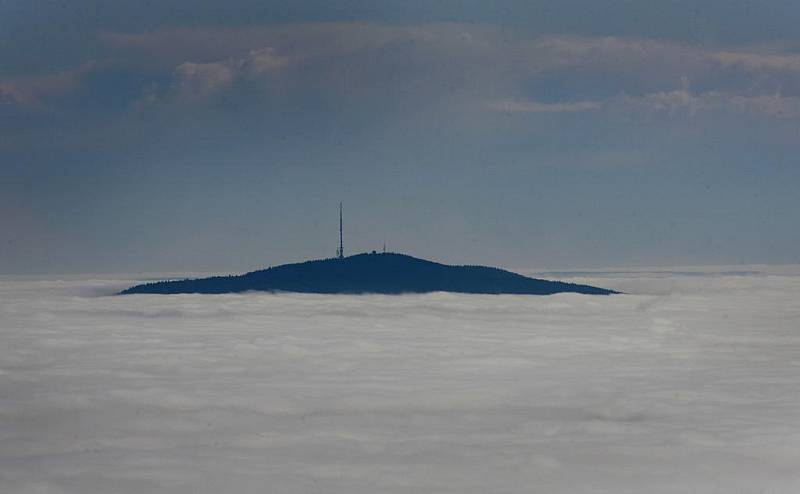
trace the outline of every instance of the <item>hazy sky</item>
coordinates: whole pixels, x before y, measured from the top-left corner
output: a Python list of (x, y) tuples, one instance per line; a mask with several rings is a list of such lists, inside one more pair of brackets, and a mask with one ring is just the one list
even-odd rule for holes
[(345, 201), (346, 252), (379, 249), (385, 240), (392, 250), (454, 263), (482, 263), (513, 267), (567, 267), (800, 262), (800, 30), (800, 3), (789, 1), (446, 1), (316, 1), (300, 2), (176, 0), (133, 2), (0, 0), (0, 272), (212, 271), (241, 270), (308, 258), (332, 256), (337, 246), (337, 201)]

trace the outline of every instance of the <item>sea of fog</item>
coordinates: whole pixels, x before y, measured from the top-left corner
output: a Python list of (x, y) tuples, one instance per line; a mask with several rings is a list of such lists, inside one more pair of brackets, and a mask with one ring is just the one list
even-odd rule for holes
[(0, 491), (4, 493), (617, 493), (800, 493), (800, 277), (795, 270), (692, 270), (681, 271), (550, 273), (567, 279), (625, 291), (626, 295), (485, 296), (481, 295), (333, 296), (286, 294), (110, 296), (135, 280), (85, 277), (55, 279), (0, 277)]

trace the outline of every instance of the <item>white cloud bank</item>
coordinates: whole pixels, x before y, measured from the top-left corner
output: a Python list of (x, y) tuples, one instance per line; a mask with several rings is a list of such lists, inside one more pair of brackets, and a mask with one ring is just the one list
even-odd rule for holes
[[(233, 80), (266, 81), (246, 76), (248, 69), (241, 65), (260, 50), (265, 54), (270, 74), (279, 68), (287, 74), (286, 85), (328, 90), (336, 100), (352, 93), (389, 95), (434, 92), (430, 100), (421, 95), (417, 104), (427, 106), (429, 101), (457, 96), (458, 104), (510, 113), (572, 113), (600, 109), (634, 118), (641, 112), (677, 117), (709, 112), (763, 118), (800, 118), (800, 56), (776, 47), (732, 47), (713, 49), (662, 40), (613, 37), (591, 37), (552, 35), (531, 38), (525, 33), (467, 24), (389, 25), (363, 23), (322, 23), (233, 29), (194, 28), (170, 29), (144, 33), (103, 33), (100, 37), (114, 49), (135, 56), (146, 55), (149, 63), (172, 66), (173, 90), (187, 101), (202, 101), (205, 97), (233, 87)], [(544, 82), (546, 91), (547, 77), (579, 82), (563, 100), (538, 101), (527, 92)], [(680, 87), (682, 81), (691, 81), (698, 90)]]
[[(510, 113), (573, 113), (599, 109), (634, 119), (640, 112), (677, 117), (708, 113), (761, 118), (800, 119), (800, 56), (784, 46), (723, 46), (711, 48), (655, 39), (553, 35), (530, 37), (529, 33), (477, 24), (440, 23), (417, 25), (341, 22), (221, 28), (207, 27), (161, 29), (142, 33), (101, 32), (97, 35), (113, 56), (104, 64), (87, 63), (67, 71), (35, 76), (0, 76), (0, 105), (43, 109), (48, 100), (83, 89), (86, 76), (93, 70), (138, 69), (161, 72), (165, 81), (160, 88), (155, 80), (142, 85), (142, 92), (132, 103), (133, 107), (174, 101), (199, 104), (218, 94), (257, 94), (262, 90), (284, 93), (299, 90), (333, 102), (344, 100), (371, 108), (380, 107), (384, 101), (402, 98), (401, 108), (428, 108), (432, 101), (453, 100), (449, 112), (479, 108)], [(559, 81), (566, 81), (566, 89), (554, 99), (540, 97), (559, 85)], [(695, 90), (680, 86), (682, 79), (691, 81)], [(530, 94), (531, 88), (543, 91), (538, 98)]]
[(639, 96), (622, 95), (603, 101), (588, 101), (553, 103), (546, 103), (528, 100), (507, 100), (491, 101), (486, 104), (486, 108), (491, 111), (507, 113), (572, 113), (599, 110), (607, 110), (612, 117), (633, 120), (660, 118), (692, 117), (700, 115), (741, 115), (779, 119), (800, 119), (800, 97), (785, 97), (779, 94), (767, 95), (746, 96), (722, 92), (709, 92), (694, 94), (685, 88), (679, 90), (651, 93)]
[(626, 96), (615, 98), (607, 104), (614, 111), (621, 112), (629, 118), (653, 117), (658, 115), (674, 117), (679, 116), (694, 116), (700, 114), (716, 114), (743, 115), (781, 119), (800, 119), (800, 97), (784, 97), (779, 94), (746, 96), (723, 92), (707, 92), (694, 94), (685, 89), (672, 91), (653, 93), (638, 97)]
[(81, 88), (83, 84), (83, 78), (99, 65), (91, 60), (72, 68), (42, 75), (4, 77), (0, 74), (0, 105), (7, 104), (25, 108), (40, 110), (47, 108), (45, 102), (48, 98), (57, 97), (69, 94)]
[[(218, 62), (205, 63), (185, 62), (177, 66), (173, 72), (173, 82), (169, 96), (183, 102), (189, 102), (201, 100), (227, 89), (238, 80), (250, 80), (263, 78), (275, 73), (284, 67), (288, 61), (286, 57), (279, 56), (270, 46), (250, 51), (242, 58), (233, 58)], [(151, 101), (152, 93), (148, 93), (144, 95), (146, 101)]]
[(596, 297), (565, 294), (550, 297), (450, 295), (336, 297), (307, 295), (265, 295), (92, 297), (122, 287), (128, 282), (100, 280), (44, 281), (0, 279), (0, 481), (4, 493), (94, 493), (431, 492), (664, 493), (797, 492), (800, 482), (800, 358), (800, 334), (797, 330), (800, 277), (748, 276), (678, 277), (663, 275), (606, 277), (596, 284), (652, 294)]
[(600, 102), (587, 101), (579, 102), (545, 103), (532, 101), (518, 100), (501, 100), (487, 103), (487, 107), (491, 110), (510, 113), (569, 113), (586, 111), (600, 109), (604, 105)]

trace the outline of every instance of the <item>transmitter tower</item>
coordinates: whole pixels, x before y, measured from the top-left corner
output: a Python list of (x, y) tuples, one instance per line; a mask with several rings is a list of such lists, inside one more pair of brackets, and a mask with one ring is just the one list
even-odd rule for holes
[(339, 247), (337, 251), (337, 256), (340, 260), (344, 258), (343, 243), (343, 223), (342, 208), (342, 204), (340, 201), (339, 222), (339, 234), (340, 240)]

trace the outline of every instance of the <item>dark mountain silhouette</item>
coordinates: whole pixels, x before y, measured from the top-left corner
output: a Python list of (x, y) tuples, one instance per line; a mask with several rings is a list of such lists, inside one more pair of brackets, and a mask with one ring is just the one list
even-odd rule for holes
[(207, 278), (156, 282), (138, 285), (124, 290), (120, 294), (165, 294), (198, 293), (215, 294), (251, 291), (280, 291), (331, 294), (390, 294), (435, 292), (439, 291), (480, 294), (522, 294), (545, 295), (564, 292), (604, 295), (618, 293), (611, 290), (576, 284), (530, 278), (497, 268), (478, 266), (451, 266), (394, 253), (372, 253), (283, 265), (236, 276), (218, 276)]

